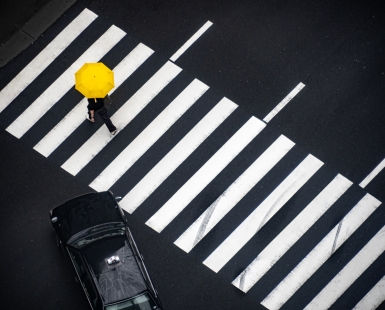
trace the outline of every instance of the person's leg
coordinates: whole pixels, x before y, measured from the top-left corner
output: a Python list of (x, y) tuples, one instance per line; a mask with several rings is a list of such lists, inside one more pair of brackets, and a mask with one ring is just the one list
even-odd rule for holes
[(94, 116), (92, 115), (94, 114), (93, 110), (91, 114), (91, 110), (88, 110), (88, 115), (87, 119), (91, 122), (94, 122)]
[(116, 128), (113, 124), (108, 115), (107, 111), (105, 107), (104, 107), (97, 111), (98, 113), (101, 117), (103, 121), (108, 128), (109, 131), (112, 132), (116, 130)]

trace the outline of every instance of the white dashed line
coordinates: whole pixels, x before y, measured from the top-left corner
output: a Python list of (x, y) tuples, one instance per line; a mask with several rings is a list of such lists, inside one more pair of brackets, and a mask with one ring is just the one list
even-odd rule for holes
[(210, 21), (207, 21), (189, 40), (169, 59), (174, 62), (191, 46), (212, 24)]
[(385, 167), (385, 159), (383, 159), (369, 175), (358, 185), (363, 188), (365, 188)]
[(303, 83), (299, 83), (280, 103), (266, 116), (263, 120), (267, 123), (276, 115), (302, 90), (305, 86)]

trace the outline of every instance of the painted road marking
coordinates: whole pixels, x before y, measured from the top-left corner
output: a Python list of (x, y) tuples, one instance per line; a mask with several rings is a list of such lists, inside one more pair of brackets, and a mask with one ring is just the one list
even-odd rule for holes
[(365, 188), (385, 167), (385, 159), (383, 159), (369, 175), (358, 185), (363, 188)]
[(173, 243), (183, 250), (188, 253), (195, 247), (197, 243), (203, 239), (228, 212), (233, 209), (238, 202), (278, 163), (296, 143), (281, 135), (249, 168), (230, 185), (222, 195), (218, 198), (179, 238)]
[(29, 85), (75, 40), (97, 17), (97, 15), (85, 8), (72, 22), (31, 61), (0, 93), (0, 113)]
[[(122, 208), (131, 213), (167, 179), (170, 175), (237, 107), (233, 102), (224, 98), (128, 193), (121, 202)], [(338, 189), (342, 192), (352, 183), (338, 175), (259, 255), (258, 270), (254, 273), (254, 262), (247, 268), (248, 272), (243, 279), (238, 278), (232, 283), (246, 292), (280, 258), (306, 231), (332, 204), (331, 200), (338, 200), (333, 194)], [(197, 220), (199, 229), (192, 233), (190, 239), (186, 237), (194, 225), (190, 226), (175, 243), (187, 252), (191, 250), (247, 193), (274, 165), (280, 160), (282, 149), (278, 147), (276, 152), (271, 151), (270, 157), (266, 154), (278, 140), (254, 162), (252, 167), (259, 161), (260, 170), (255, 168), (255, 176), (247, 169), (205, 212), (206, 218)], [(36, 80), (39, 76), (69, 45), (73, 44), (77, 37), (97, 18), (95, 14), (85, 9), (30, 62), (0, 93), (0, 112), (14, 102), (23, 90)], [(384, 249), (373, 243), (376, 235), (320, 293), (308, 306), (312, 308), (314, 303), (323, 308), (327, 304), (334, 303), (381, 253)], [(330, 234), (329, 243), (315, 254), (312, 253), (321, 243), (304, 259), (311, 262), (331, 246), (332, 251), (328, 257), (319, 259), (316, 264), (320, 264), (315, 270), (335, 252), (341, 245), (370, 215), (381, 204), (374, 198), (367, 194), (360, 202), (363, 206), (352, 215), (348, 214)], [(67, 139), (84, 120), (87, 102), (83, 100), (33, 148), (48, 157), (61, 143)], [(164, 86), (157, 86), (155, 81), (152, 86), (161, 87), (154, 95), (152, 87), (142, 91), (142, 95), (135, 94), (129, 101), (134, 107), (124, 106), (112, 117), (124, 127), (146, 106), (145, 100), (150, 100), (182, 70), (175, 66), (173, 70), (173, 73), (165, 73), (163, 80)], [(154, 52), (140, 43), (114, 70), (116, 86), (110, 93), (111, 94)], [(23, 136), (68, 90), (49, 99), (47, 93), (56, 91), (51, 84), (30, 107), (41, 114), (24, 129), (17, 131), (16, 135)], [(375, 309), (385, 298), (385, 277), (383, 277), (356, 306), (355, 309)], [(88, 148), (94, 141), (97, 145), (90, 151), (92, 155), (76, 168), (78, 173), (112, 138), (104, 127), (99, 130), (99, 135), (89, 142)], [(286, 302), (313, 273), (312, 266), (305, 265), (304, 269), (311, 275), (304, 275), (305, 280), (291, 282), (283, 291), (289, 295), (282, 304)], [(267, 123), (297, 94), (293, 91), (263, 120)], [(113, 40), (117, 43), (121, 38), (111, 39), (110, 33), (103, 44), (99, 42), (106, 33), (85, 52), (95, 45), (98, 51), (92, 54), (100, 53), (99, 57), (106, 53), (100, 50), (99, 45), (104, 48), (108, 45), (114, 46)], [(385, 159), (359, 184), (363, 189), (385, 166)], [(138, 142), (138, 148), (131, 146), (136, 155), (129, 154), (130, 158), (139, 157), (149, 148)], [(196, 39), (173, 55), (172, 60), (176, 60), (201, 34)], [(291, 272), (263, 302), (268, 303), (268, 299), (284, 281), (290, 281)], [(61, 75), (54, 83), (59, 84), (58, 80), (62, 79), (66, 87), (68, 80)], [(193, 187), (193, 192), (198, 193), (208, 185), (203, 183), (202, 189)], [(126, 35), (116, 27), (116, 37)], [(300, 266), (302, 262), (293, 270), (302, 276)], [(325, 199), (325, 204), (321, 206), (321, 194)], [(148, 91), (151, 99), (143, 99)], [(331, 191), (329, 197), (325, 198), (327, 189)], [(333, 296), (332, 300), (326, 300), (325, 296)], [(316, 201), (318, 201), (319, 209), (315, 210)], [(41, 107), (36, 107), (38, 101), (42, 103)], [(372, 256), (373, 250), (377, 250), (376, 256)], [(195, 198), (194, 193), (186, 200)], [(310, 214), (311, 205), (315, 214)], [(288, 238), (283, 242), (281, 235)], [(9, 130), (17, 125), (11, 124)], [(133, 110), (133, 115), (127, 116)], [(370, 200), (364, 204), (364, 199)], [(312, 259), (307, 258), (312, 254)], [(338, 281), (339, 287), (335, 288)], [(210, 27), (210, 24), (202, 33)]]
[(93, 134), (61, 167), (72, 175), (76, 175), (114, 138), (118, 135), (121, 130), (125, 127), (146, 107), (148, 103), (180, 73), (183, 70), (169, 61), (161, 68), (110, 118), (118, 129), (118, 133), (114, 136), (109, 133), (105, 126), (100, 127), (98, 131)]
[(158, 164), (151, 169), (147, 174), (119, 203), (121, 207), (129, 213), (133, 213), (142, 203), (146, 199), (166, 180), (171, 173), (177, 169), (180, 165), (201, 144), (238, 106), (227, 98), (223, 98), (220, 102), (195, 125), (176, 146), (161, 159)]
[(285, 205), (285, 203), (320, 169), (323, 163), (312, 155), (308, 155), (272, 193), (245, 219), (222, 243), (222, 244), (202, 263), (217, 273), (254, 235)]
[(208, 21), (189, 39), (171, 58), (169, 59), (174, 62), (191, 46), (212, 24), (212, 22)]
[(72, 175), (75, 175), (89, 163), (112, 139), (116, 137), (123, 128), (128, 125), (135, 116), (146, 107), (149, 102), (165, 87), (183, 70), (170, 62), (167, 62), (164, 66), (157, 71), (120, 109), (111, 117), (112, 121), (119, 130), (117, 134), (113, 136), (107, 130), (104, 125), (80, 147), (61, 167)]
[(322, 290), (305, 308), (306, 310), (323, 309), (328, 309), (354, 282), (385, 250), (385, 225), (377, 233), (349, 262)]
[(299, 83), (280, 103), (266, 116), (263, 120), (267, 123), (291, 101), (305, 86), (303, 83)]
[(97, 191), (105, 191), (118, 181), (123, 174), (167, 131), (208, 89), (208, 86), (196, 79), (195, 79), (142, 131), (104, 170), (89, 186)]
[(279, 284), (261, 303), (270, 310), (279, 309), (323, 264), (351, 235), (376, 209), (382, 203), (369, 194), (366, 194), (350, 211), (321, 241)]
[(161, 208), (145, 223), (157, 232), (161, 232), (191, 201), (218, 175), (266, 126), (263, 122), (254, 117), (252, 117), (199, 169)]
[(339, 174), (313, 199), (313, 200), (285, 229), (281, 231), (279, 235), (264, 249), (242, 273), (231, 283), (244, 292), (247, 293), (252, 286), (284, 255), (306, 232), (351, 186), (352, 182)]
[(380, 279), (380, 280), (364, 297), (353, 309), (354, 310), (373, 310), (377, 308), (384, 300), (385, 302), (385, 276)]
[[(37, 144), (33, 148), (44, 156), (47, 157), (69, 137), (85, 120), (85, 113), (87, 110), (88, 101), (85, 97)], [(126, 56), (114, 69), (115, 87), (110, 91), (109, 96), (154, 52), (152, 50), (141, 43)]]
[(125, 36), (125, 32), (115, 26), (112, 26), (86, 51), (54, 82), (14, 121), (6, 130), (17, 138), (21, 138), (40, 118), (74, 86), (74, 75), (81, 67), (85, 62), (97, 62), (121, 40)]

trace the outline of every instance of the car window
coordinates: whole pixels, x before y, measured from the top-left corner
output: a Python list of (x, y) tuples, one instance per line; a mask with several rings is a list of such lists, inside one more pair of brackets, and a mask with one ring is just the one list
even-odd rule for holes
[(97, 295), (91, 279), (90, 276), (87, 271), (86, 268), (85, 264), (79, 252), (69, 248), (69, 252), (71, 259), (78, 274), (81, 280), (82, 285), (89, 300), (93, 307), (96, 307), (97, 301)]
[(139, 296), (129, 300), (113, 305), (112, 305), (105, 307), (105, 310), (152, 310), (159, 309), (155, 303), (149, 295), (149, 294), (146, 293)]
[(78, 274), (80, 278), (82, 278), (86, 272), (84, 264), (82, 264), (81, 258), (80, 254), (73, 250), (69, 248), (69, 252), (71, 259)]
[(68, 242), (71, 246), (77, 248), (75, 249), (80, 249), (85, 246), (91, 243), (104, 238), (111, 237), (119, 235), (124, 235), (125, 233), (124, 228), (124, 224), (120, 223), (110, 223), (108, 224), (102, 224), (81, 232), (72, 237)]

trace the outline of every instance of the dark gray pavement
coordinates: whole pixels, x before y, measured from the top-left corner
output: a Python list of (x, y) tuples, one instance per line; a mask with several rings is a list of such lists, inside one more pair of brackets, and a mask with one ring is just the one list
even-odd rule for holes
[(2, 45), (7, 41), (20, 29), (39, 11), (50, 1), (48, 0), (20, 0), (16, 1), (8, 1), (2, 4), (2, 8), (0, 12), (1, 25), (0, 32), (0, 44)]
[[(382, 1), (248, 1), (141, 1), (137, 0), (87, 1), (78, 0), (69, 10), (26, 50), (0, 70), (1, 89), (85, 6), (103, 18), (89, 32), (93, 41), (112, 23), (127, 32), (127, 36), (119, 46), (106, 56), (104, 61), (113, 68), (124, 54), (141, 41), (155, 51), (153, 58), (125, 87), (114, 94), (119, 103), (130, 97), (192, 34), (208, 20), (214, 23), (209, 30), (175, 62), (184, 70), (179, 81), (174, 83), (155, 100), (152, 109), (140, 114), (124, 134), (125, 142), (132, 140), (192, 78), (197, 78), (211, 87), (203, 101), (188, 115), (189, 123), (183, 126), (177, 123), (150, 152), (112, 190), (118, 195), (132, 187), (136, 178), (142, 177), (193, 124), (209, 110), (205, 101), (212, 105), (225, 95), (242, 108), (199, 150), (201, 157), (188, 160), (183, 170), (177, 171), (173, 179), (161, 188), (161, 193), (130, 217), (133, 232), (167, 309), (262, 309), (260, 296), (269, 292), (283, 276), (288, 266), (292, 268), (349, 210), (366, 192), (385, 202), (385, 171), (379, 174), (364, 191), (356, 185), (385, 157), (384, 103), (385, 61), (384, 52), (385, 6)], [(91, 190), (87, 185), (126, 145), (117, 143), (95, 160), (96, 165), (87, 167), (74, 179), (59, 166), (94, 130), (84, 126), (47, 160), (31, 148), (65, 115), (69, 107), (56, 107), (34, 128), (19, 141), (4, 130), (61, 72), (65, 70), (90, 43), (85, 40), (72, 47), (43, 74), (38, 84), (28, 88), (13, 107), (0, 114), (0, 168), (1, 182), (0, 245), (3, 252), (0, 269), (1, 289), (4, 305), (18, 309), (86, 309), (88, 305), (68, 266), (56, 249), (54, 235), (48, 220), (49, 209), (66, 199)], [(221, 174), (181, 217), (160, 235), (143, 224), (155, 210), (158, 196), (165, 201), (179, 185), (188, 179), (251, 114), (263, 119), (300, 81), (307, 86), (267, 125), (266, 135), (259, 138)], [(246, 198), (243, 209), (238, 210), (198, 248), (188, 255), (172, 244), (191, 218), (195, 218), (257, 157), (257, 147), (266, 147), (280, 134), (284, 134), (298, 145), (299, 150), (294, 152), (271, 173), (255, 191), (256, 197)], [(340, 173), (355, 183), (344, 199), (289, 254), (289, 258), (277, 266), (248, 294), (243, 294), (229, 282), (275, 237), (336, 173)], [(290, 207), (279, 213), (241, 253), (217, 275), (200, 263), (251, 211), (277, 183), (281, 175), (287, 173), (309, 153), (323, 161), (325, 166), (319, 175), (306, 185), (305, 190), (290, 201)], [(302, 289), (287, 305), (287, 309), (301, 309), (365, 244), (384, 223), (384, 208), (383, 204), (356, 233), (353, 238), (310, 282), (314, 289)], [(350, 288), (335, 305), (333, 309), (349, 309), (385, 274), (384, 253), (363, 275), (362, 281)], [(34, 7), (43, 7), (43, 2), (19, 2), (25, 11), (21, 23), (28, 19)], [(10, 37), (10, 23), (15, 24), (16, 20), (10, 12), (2, 38)], [(62, 101), (79, 102), (79, 94), (71, 90)]]
[[(353, 181), (359, 183), (385, 156), (385, 131), (382, 125), (385, 120), (385, 109), (383, 103), (385, 96), (385, 59), (384, 54), (385, 4), (379, 0), (361, 1), (276, 1), (168, 1), (131, 1), (127, 3), (123, 0), (110, 3), (95, 0), (88, 6), (96, 13), (104, 16), (167, 58), (174, 54), (185, 41), (209, 19), (214, 25), (188, 50), (175, 63), (216, 91), (232, 100), (262, 120), (300, 81), (307, 86), (269, 124), (297, 143), (306, 147), (308, 151)], [(377, 186), (373, 183), (369, 188), (374, 195), (383, 195), (384, 185), (381, 177)]]
[[(0, 286), (3, 309), (89, 309), (89, 305), (80, 285), (76, 281), (69, 262), (61, 254), (57, 247), (54, 231), (49, 221), (49, 210), (70, 198), (93, 191), (84, 183), (79, 181), (30, 148), (24, 145), (11, 135), (1, 129), (0, 134), (1, 159), (0, 172), (0, 186), (1, 190), (0, 201), (1, 208), (0, 217), (0, 244), (1, 252), (0, 277)], [(184, 253), (174, 246), (164, 237), (145, 225), (135, 216), (129, 216), (129, 224), (139, 248), (143, 255), (151, 276), (162, 299), (165, 309), (228, 309), (265, 309), (257, 304), (251, 295), (245, 295), (230, 285), (224, 285), (223, 278), (214, 276), (212, 272), (195, 259), (187, 257)]]
[(7, 2), (4, 9), (2, 6), (2, 13), (1, 18), (3, 27), (0, 32), (0, 68), (5, 65), (38, 39), (58, 18), (64, 14), (67, 10), (77, 0), (55, 0), (23, 1)]

